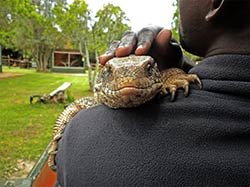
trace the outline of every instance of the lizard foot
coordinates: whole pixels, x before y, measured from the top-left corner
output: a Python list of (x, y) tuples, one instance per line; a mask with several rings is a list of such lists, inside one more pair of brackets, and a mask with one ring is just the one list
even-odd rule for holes
[(199, 78), (196, 74), (188, 74), (183, 71), (183, 70), (176, 68), (171, 68), (162, 72), (163, 82), (163, 87), (161, 93), (161, 95), (171, 94), (171, 100), (172, 102), (175, 98), (177, 89), (181, 88), (184, 89), (184, 95), (187, 96), (188, 96), (189, 92), (189, 84), (191, 83), (195, 83), (200, 87), (198, 88), (202, 88), (202, 84)]

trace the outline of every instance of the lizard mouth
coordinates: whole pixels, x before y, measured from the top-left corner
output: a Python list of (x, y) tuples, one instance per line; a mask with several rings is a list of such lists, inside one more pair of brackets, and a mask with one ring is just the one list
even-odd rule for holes
[(155, 83), (153, 85), (141, 88), (142, 87), (138, 87), (135, 85), (124, 85), (118, 89), (116, 90), (112, 90), (107, 88), (103, 89), (102, 90), (102, 94), (100, 94), (99, 101), (112, 108), (125, 108), (134, 107), (144, 103), (148, 101), (152, 98), (158, 93), (159, 93), (162, 87), (162, 83)]
[(142, 89), (136, 88), (138, 87), (130, 86), (126, 86), (128, 87), (124, 87), (118, 90), (118, 92), (122, 95), (135, 95), (141, 92)]

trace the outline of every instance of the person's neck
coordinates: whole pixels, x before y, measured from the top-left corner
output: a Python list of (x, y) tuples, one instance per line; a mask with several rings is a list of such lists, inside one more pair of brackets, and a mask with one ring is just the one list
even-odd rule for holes
[(249, 29), (247, 30), (246, 28), (246, 30), (239, 33), (225, 33), (221, 35), (215, 40), (214, 41), (212, 46), (207, 50), (206, 57), (222, 54), (246, 54), (250, 55), (250, 34)]

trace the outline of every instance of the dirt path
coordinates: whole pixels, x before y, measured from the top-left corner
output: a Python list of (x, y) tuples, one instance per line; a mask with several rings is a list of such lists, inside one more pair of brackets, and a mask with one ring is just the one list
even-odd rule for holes
[(33, 167), (35, 163), (34, 161), (26, 161), (21, 159), (17, 161), (17, 165), (16, 166), (13, 170), (15, 170), (10, 174), (9, 174), (8, 178), (11, 179), (26, 178)]
[(22, 74), (11, 73), (7, 72), (2, 72), (4, 73), (0, 73), (0, 79), (8, 78), (9, 77), (22, 76)]

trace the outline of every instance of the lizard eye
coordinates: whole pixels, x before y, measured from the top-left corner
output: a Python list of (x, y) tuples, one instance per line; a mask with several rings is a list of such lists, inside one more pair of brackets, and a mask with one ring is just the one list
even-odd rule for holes
[(149, 76), (153, 75), (152, 74), (153, 69), (153, 65), (150, 63), (149, 62), (146, 66), (146, 71)]
[(108, 76), (109, 75), (112, 75), (113, 71), (112, 73), (112, 68), (109, 66), (108, 65), (106, 72), (107, 71)]
[(106, 67), (105, 65), (105, 69), (104, 72), (106, 73), (104, 73), (106, 77), (106, 78), (114, 76), (113, 75), (113, 71), (111, 66), (107, 65)]

